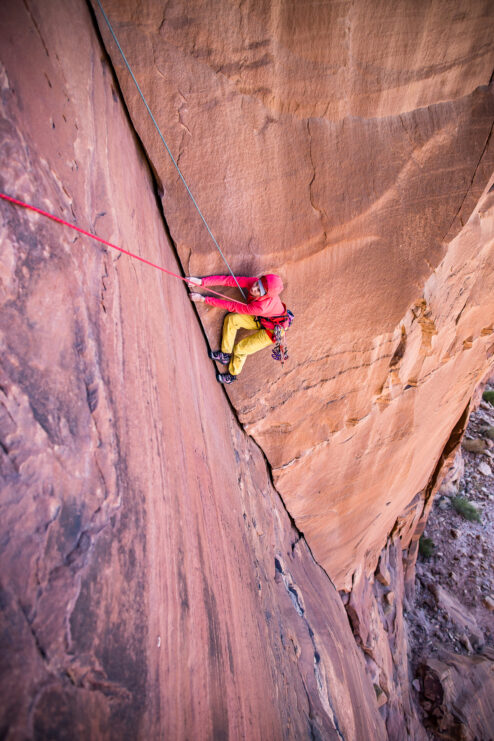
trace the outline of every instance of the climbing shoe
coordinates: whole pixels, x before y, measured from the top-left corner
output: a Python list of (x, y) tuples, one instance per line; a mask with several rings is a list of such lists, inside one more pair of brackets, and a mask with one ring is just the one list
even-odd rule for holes
[(213, 351), (209, 350), (208, 354), (210, 358), (224, 365), (228, 365), (232, 356), (228, 353), (224, 353), (220, 351)]
[(225, 373), (221, 374), (217, 374), (217, 379), (219, 383), (226, 384), (230, 384), (234, 382), (237, 378), (237, 376), (229, 373)]

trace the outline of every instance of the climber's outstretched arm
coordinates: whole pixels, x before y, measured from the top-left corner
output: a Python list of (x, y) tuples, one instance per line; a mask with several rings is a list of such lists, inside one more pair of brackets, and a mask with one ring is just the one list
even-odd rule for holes
[(249, 277), (238, 276), (235, 278), (230, 275), (214, 275), (212, 276), (207, 276), (202, 278), (192, 277), (193, 276), (187, 278), (189, 285), (204, 286), (202, 287), (221, 285), (235, 287), (237, 287), (237, 283), (241, 287), (250, 288), (259, 279), (251, 276)]
[(229, 300), (208, 296), (203, 298), (207, 304), (224, 309), (231, 313), (244, 314), (256, 316), (262, 314), (264, 309), (264, 304), (260, 301), (250, 301), (246, 304), (233, 300)]

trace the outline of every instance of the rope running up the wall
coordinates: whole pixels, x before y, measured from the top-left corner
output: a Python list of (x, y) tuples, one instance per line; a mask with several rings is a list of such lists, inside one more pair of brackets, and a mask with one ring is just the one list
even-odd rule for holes
[(129, 63), (122, 49), (111, 24), (105, 12), (100, 0), (96, 0), (106, 23), (128, 70), (144, 104), (173, 164), (175, 167), (185, 187), (207, 230), (236, 283), (244, 298), (246, 297), (220, 247), (188, 186), (182, 173), (175, 159), (172, 154), (157, 122), (137, 81)]

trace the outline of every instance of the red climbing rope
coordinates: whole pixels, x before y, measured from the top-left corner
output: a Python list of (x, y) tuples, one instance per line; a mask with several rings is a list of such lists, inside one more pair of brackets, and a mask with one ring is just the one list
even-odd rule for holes
[[(82, 229), (50, 213), (0, 192), (0, 198), (1, 198), (15, 205), (31, 210), (59, 223), (83, 234), (88, 237), (106, 245), (116, 250), (148, 265), (167, 274), (188, 283), (188, 279), (164, 268), (148, 260), (122, 248), (108, 241)], [(207, 288), (208, 291), (221, 297), (231, 300), (231, 298), (209, 288)]]

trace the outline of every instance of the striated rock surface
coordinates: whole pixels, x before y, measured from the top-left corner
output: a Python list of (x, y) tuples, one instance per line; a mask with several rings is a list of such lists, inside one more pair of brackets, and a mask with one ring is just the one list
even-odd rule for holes
[[(455, 454), (467, 421), (473, 390), (494, 362), (492, 259), (494, 247), (493, 124), (494, 10), (490, 2), (430, 3), (240, 3), (177, 2), (129, 4), (110, 0), (104, 4), (156, 117), (209, 223), (237, 273), (280, 271), (296, 321), (289, 335), (291, 362), (282, 372), (266, 353), (250, 360), (227, 400), (206, 357), (205, 336), (216, 346), (222, 313), (199, 306), (202, 329), (182, 284), (33, 215), (1, 202), (0, 303), (0, 444), (2, 491), (0, 536), (2, 632), (2, 733), (7, 738), (230, 738), (425, 739), (411, 695), (404, 614), (413, 586), (416, 551), (437, 488)], [(0, 8), (1, 189), (60, 215), (176, 272), (202, 274), (226, 271), (148, 119), (98, 10), (73, 1), (48, 3), (29, 1)], [(462, 685), (471, 713), (484, 702), (471, 681)], [(156, 187), (140, 144), (149, 156), (166, 222), (157, 207)], [(132, 123), (125, 113), (112, 66), (116, 71)], [(110, 60), (97, 39), (97, 20)], [(444, 713), (457, 701), (453, 690)]]
[(491, 739), (494, 725), (494, 704), (492, 690), (492, 681), (494, 653), (491, 648), (487, 655), (461, 656), (445, 651), (437, 657), (428, 659), (421, 668), (423, 704), (428, 708), (427, 725), (436, 738), (444, 739), (472, 741), (476, 739)]
[[(228, 392), (244, 426), (266, 452), (279, 491), (317, 559), (340, 588), (350, 589), (357, 568), (371, 575), (395, 521), (419, 491), (423, 491), (478, 381), (492, 365), (493, 328), (488, 317), (492, 315), (492, 209), (489, 201), (471, 216), (494, 168), (494, 93), (488, 85), (494, 66), (494, 8), (481, 0), (450, 6), (438, 1), (424, 5), (399, 2), (289, 4), (278, 2), (227, 4), (170, 1), (164, 8), (149, 0), (134, 13), (132, 4), (110, 1), (104, 5), (142, 88), (195, 197), (237, 274), (277, 270), (286, 282), (285, 300), (297, 317), (289, 336), (290, 363), (281, 371), (266, 354), (248, 362), (240, 382)], [(161, 182), (164, 212), (186, 273), (202, 274), (227, 271), (186, 195), (97, 9), (99, 24), (134, 123)], [(201, 307), (199, 311), (211, 344), (216, 346), (221, 319), (219, 310)]]
[[(494, 9), (484, 2), (465, 3), (452, 10), (438, 1), (419, 8), (403, 2), (389, 6), (378, 3), (291, 5), (275, 2), (223, 7), (220, 14), (214, 4), (169, 2), (164, 10), (152, 1), (141, 6), (139, 17), (122, 3), (104, 4), (134, 71), (197, 200), (237, 274), (279, 271), (286, 284), (285, 299), (297, 317), (289, 336), (290, 362), (281, 372), (267, 354), (248, 361), (241, 381), (227, 391), (243, 424), (265, 451), (278, 490), (316, 557), (339, 588), (351, 593), (344, 600), (391, 738), (421, 738), (408, 678), (406, 632), (402, 613), (412, 592), (416, 549), (436, 490), (452, 460), (466, 423), (473, 391), (493, 363), (493, 276), (494, 214), (492, 193), (494, 100), (492, 80)], [(163, 209), (185, 271), (196, 275), (227, 271), (189, 202), (97, 10), (100, 27), (134, 123), (161, 182)], [(200, 306), (200, 315), (211, 345), (216, 347), (222, 313)], [(391, 564), (384, 589), (377, 576), (381, 562)]]
[[(204, 338), (183, 284), (45, 219), (1, 202), (0, 274), (0, 474), (1, 735), (6, 739), (211, 739), (385, 738), (376, 698), (337, 592), (292, 524), (271, 481), (263, 454), (239, 425), (207, 359)], [(179, 270), (164, 229), (149, 169), (128, 121), (88, 8), (79, 2), (4, 2), (0, 9), (1, 160), (0, 189), (43, 208), (170, 269)]]

